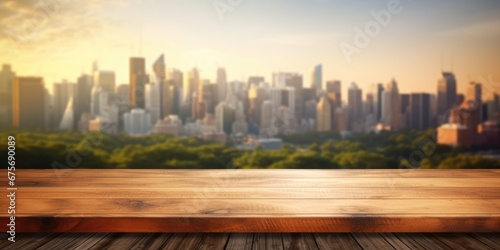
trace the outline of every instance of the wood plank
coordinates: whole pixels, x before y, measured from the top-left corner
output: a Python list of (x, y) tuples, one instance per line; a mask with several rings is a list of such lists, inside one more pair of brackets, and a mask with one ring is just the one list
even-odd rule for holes
[(7, 239), (11, 236), (6, 233), (2, 233), (1, 236), (2, 236), (0, 242), (0, 249), (3, 249), (8, 246), (12, 244), (17, 244), (15, 243), (21, 240), (21, 239), (30, 237), (34, 233), (16, 233), (15, 242), (12, 242)]
[(410, 188), (401, 190), (396, 188), (309, 188), (275, 188), (271, 189), (243, 188), (236, 187), (232, 188), (198, 188), (194, 187), (176, 188), (122, 188), (118, 189), (98, 188), (91, 188), (83, 186), (79, 187), (68, 187), (62, 188), (40, 187), (24, 187), (18, 191), (18, 198), (29, 198), (48, 199), (57, 198), (61, 199), (74, 198), (78, 199), (82, 198), (129, 199), (149, 198), (164, 199), (169, 199), (184, 198), (189, 199), (204, 198), (226, 199), (257, 198), (278, 198), (301, 199), (307, 198), (330, 199), (421, 199), (493, 199), (500, 199), (500, 188), (491, 188), (487, 189), (470, 187), (466, 188), (452, 188), (448, 187), (440, 188)]
[(390, 245), (396, 249), (401, 250), (411, 250), (420, 249), (418, 248), (411, 248), (407, 245), (401, 239), (390, 233), (381, 233), (380, 236), (387, 241)]
[(253, 242), (254, 234), (250, 233), (231, 233), (226, 247), (226, 250), (251, 250), (253, 246)]
[(346, 233), (330, 234), (323, 233), (319, 234), (314, 234), (314, 237), (317, 244), (318, 248), (322, 250), (339, 249), (362, 250), (362, 249), (350, 233)]
[(58, 237), (61, 234), (55, 233), (41, 233), (39, 234), (35, 234), (28, 236), (30, 237), (23, 238), (13, 244), (7, 246), (2, 250), (10, 250), (29, 249), (35, 249), (41, 246), (42, 246), (54, 238)]
[[(267, 217), (257, 217), (247, 216), (239, 218), (214, 216), (215, 217), (188, 217), (184, 216), (171, 218), (165, 217), (132, 217), (119, 217), (113, 218), (96, 216), (88, 218), (68, 217), (20, 217), (15, 221), (19, 222), (18, 232), (144, 232), (499, 232), (499, 218), (487, 216), (483, 217), (471, 217), (463, 216), (451, 217), (430, 215), (426, 216), (419, 215), (411, 216), (373, 216), (369, 215), (361, 216), (343, 216), (335, 217), (331, 216), (321, 217), (283, 217), (279, 216)], [(0, 219), (0, 223), (6, 220)]]
[(203, 234), (199, 233), (191, 233), (187, 235), (186, 236), (181, 243), (177, 249), (196, 249), (196, 245), (197, 247), (200, 243), (203, 237)]
[[(214, 216), (225, 217), (260, 216), (302, 216), (306, 215), (311, 216), (319, 215), (330, 216), (346, 215), (351, 216), (362, 215), (447, 215), (451, 216), (480, 215), (496, 215), (496, 219), (500, 217), (498, 206), (500, 199), (486, 199), (482, 200), (474, 199), (397, 199), (384, 200), (346, 199), (341, 200), (329, 199), (208, 199), (201, 200), (183, 199), (42, 199), (19, 199), (16, 204), (23, 209), (17, 212), (18, 216), (34, 216), (44, 214), (91, 217), (101, 214), (110, 217), (142, 216), (147, 217), (166, 217), (188, 215), (196, 215), (202, 217)], [(2, 206), (7, 207), (3, 200)]]
[(283, 249), (288, 250), (315, 250), (319, 249), (316, 243), (312, 234), (308, 233), (296, 233), (292, 234), (288, 233), (284, 233), (283, 235), (282, 233), (283, 245)]
[(462, 233), (463, 234), (457, 234), (442, 233), (438, 234), (433, 234), (434, 238), (435, 237), (442, 242), (452, 249), (465, 249), (472, 250), (481, 249), (488, 250), (486, 249), (494, 250), (494, 249), (478, 240), (466, 234)]
[(282, 236), (281, 234), (273, 233), (256, 233), (254, 236), (253, 248), (251, 249), (255, 250), (268, 249), (282, 250), (283, 248), (283, 243)]
[[(398, 240), (404, 244), (404, 245), (410, 249), (414, 250), (425, 250), (429, 249), (422, 246), (421, 244), (411, 237), (411, 234), (399, 233), (384, 233), (382, 234), (381, 234), (390, 244), (397, 248), (392, 242), (392, 241), (396, 241)], [(435, 248), (438, 249), (440, 248)]]
[(182, 243), (182, 242), (186, 237), (188, 234), (175, 233), (170, 236), (167, 241), (161, 248), (161, 249), (166, 250), (175, 249), (179, 249), (179, 247)]
[(88, 249), (91, 250), (100, 250), (104, 249), (109, 250), (121, 250), (129, 247), (133, 245), (141, 238), (142, 234), (135, 233), (129, 234), (120, 233), (116, 234), (113, 234), (109, 236), (104, 238)]
[[(31, 181), (16, 181), (17, 187), (73, 187), (77, 186), (117, 188), (132, 187), (148, 188), (159, 187), (180, 187), (221, 188), (240, 187), (263, 188), (283, 188), (288, 187), (303, 188), (307, 187), (320, 188), (333, 188), (364, 187), (368, 188), (391, 187), (402, 189), (407, 188), (428, 187), (469, 187), (500, 188), (499, 178), (469, 178), (465, 181), (459, 178), (230, 178), (232, 179), (172, 178), (167, 179), (161, 178), (149, 178), (145, 179), (135, 178), (91, 178), (83, 180), (79, 178), (68, 178), (63, 181), (55, 181), (51, 179), (39, 179), (33, 176)], [(7, 181), (0, 181), (0, 185), (7, 186)]]
[(131, 246), (129, 250), (133, 250), (152, 249), (159, 249), (165, 244), (168, 239), (172, 234), (168, 233), (159, 233), (153, 234), (149, 233), (151, 234), (144, 234), (142, 238), (136, 242), (133, 246)]
[(391, 249), (395, 249), (394, 247), (385, 240), (383, 238), (380, 234), (357, 233), (352, 235), (354, 238), (361, 247), (366, 250)]
[(69, 178), (105, 178), (177, 178), (181, 177), (196, 178), (235, 178), (243, 176), (246, 178), (377, 178), (381, 177), (394, 178), (402, 178), (406, 177), (419, 178), (496, 178), (500, 177), (500, 170), (489, 170), (485, 169), (475, 170), (468, 169), (460, 170), (439, 170), (435, 169), (431, 170), (415, 169), (417, 170), (401, 169), (346, 170), (334, 169), (304, 170), (282, 169), (278, 170), (272, 169), (235, 169), (213, 170), (191, 169), (192, 170), (160, 169), (101, 169), (97, 170), (81, 169), (65, 169), (61, 170), (47, 169), (18, 169), (16, 172), (20, 180), (28, 176), (36, 176), (39, 178), (62, 179)]
[(82, 236), (67, 246), (67, 249), (79, 250), (83, 250), (88, 249), (95, 244), (101, 240), (109, 235), (108, 233), (94, 233), (96, 234), (87, 233), (81, 234), (83, 233), (78, 233)]
[(495, 249), (500, 249), (500, 233), (492, 234), (471, 233), (472, 237)]
[(196, 249), (201, 250), (224, 250), (229, 238), (229, 233), (218, 234), (209, 233), (205, 234), (204, 234), (203, 238), (200, 243), (196, 248)]
[(69, 249), (68, 246), (69, 245), (79, 239), (81, 235), (74, 233), (69, 233), (65, 234), (62, 234), (57, 237), (52, 238), (52, 239), (45, 244), (37, 248), (37, 250), (43, 250), (64, 249)]

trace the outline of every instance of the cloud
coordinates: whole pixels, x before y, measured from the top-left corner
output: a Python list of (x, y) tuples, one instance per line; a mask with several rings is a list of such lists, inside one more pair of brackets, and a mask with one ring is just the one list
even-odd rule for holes
[(460, 37), (483, 38), (500, 37), (500, 20), (496, 19), (497, 20), (492, 20), (484, 21), (472, 24), (457, 28), (449, 30), (444, 32), (443, 35), (447, 36)]
[(38, 50), (46, 50), (50, 47), (56, 47), (79, 38), (93, 36), (109, 26), (111, 22), (102, 14), (102, 10), (110, 4), (122, 3), (126, 0), (88, 0), (84, 1), (74, 0), (5, 0), (0, 3), (0, 44), (2, 48), (12, 52), (15, 50), (26, 52)]

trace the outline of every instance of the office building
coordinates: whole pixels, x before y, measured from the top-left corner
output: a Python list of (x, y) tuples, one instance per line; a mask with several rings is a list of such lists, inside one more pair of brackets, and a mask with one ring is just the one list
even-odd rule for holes
[(43, 79), (39, 77), (14, 77), (13, 88), (13, 127), (23, 129), (31, 129), (44, 128), (46, 124), (45, 122), (46, 116), (46, 96)]

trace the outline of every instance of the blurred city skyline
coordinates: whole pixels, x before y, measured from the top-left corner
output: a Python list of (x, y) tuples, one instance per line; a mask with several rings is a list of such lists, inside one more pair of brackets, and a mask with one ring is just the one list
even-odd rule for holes
[(129, 58), (134, 56), (145, 57), (147, 71), (151, 73), (151, 65), (160, 54), (164, 54), (167, 68), (175, 68), (185, 72), (194, 67), (200, 68), (200, 78), (215, 82), (217, 67), (225, 67), (229, 81), (236, 80), (246, 81), (250, 76), (264, 76), (270, 83), (272, 72), (295, 72), (303, 75), (304, 87), (311, 82), (310, 71), (318, 64), (323, 64), (323, 83), (334, 79), (342, 81), (345, 87), (355, 81), (363, 90), (375, 83), (388, 83), (395, 77), (401, 92), (435, 92), (437, 79), (441, 76), (441, 71), (453, 71), (457, 77), (458, 92), (465, 92), (468, 82), (489, 79), (498, 83), (500, 68), (500, 1), (400, 1), (400, 13), (392, 15), (391, 20), (359, 53), (353, 55), (350, 64), (338, 45), (342, 43), (353, 44), (357, 27), (363, 30), (368, 23), (375, 20), (372, 13), (387, 10), (390, 1), (292, 1), (242, 1), (224, 13), (222, 18), (216, 7), (227, 1), (163, 1), (133, 0), (87, 1), (83, 3), (67, 0), (48, 0), (44, 1), (24, 0), (19, 1), (5, 1), (0, 4), (0, 45), (6, 53), (0, 54), (0, 62), (11, 64), (18, 75), (43, 77), (48, 90), (52, 91), (52, 84), (66, 79), (72, 83), (83, 73), (90, 73), (92, 61), (98, 61), (101, 69), (116, 72), (116, 84), (129, 83)]

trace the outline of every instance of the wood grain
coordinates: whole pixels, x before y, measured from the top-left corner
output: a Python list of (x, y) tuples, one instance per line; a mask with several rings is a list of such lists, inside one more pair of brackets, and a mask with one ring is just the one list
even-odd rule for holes
[[(268, 170), (42, 170), (21, 170), (16, 171), (16, 232), (222, 232), (226, 233), (249, 232), (483, 232), (500, 232), (500, 170)], [(212, 238), (189, 236), (194, 238), (187, 240), (173, 238), (168, 247), (180, 248), (184, 244), (210, 247), (215, 242)], [(124, 238), (115, 242), (97, 242), (96, 245), (109, 244), (120, 246), (120, 242), (140, 246), (148, 243), (161, 244), (149, 237), (134, 243)], [(415, 243), (411, 241), (404, 243), (397, 234), (386, 236), (391, 246)], [(254, 248), (260, 245), (260, 236), (256, 235), (251, 244)], [(8, 207), (9, 199), (0, 199), (0, 207)], [(0, 223), (9, 223), (6, 214), (1, 214)], [(234, 244), (228, 234), (227, 245)], [(305, 241), (313, 239), (306, 234)], [(369, 246), (370, 240), (362, 238)], [(66, 239), (69, 245), (74, 239)], [(318, 242), (329, 242), (328, 238)], [(8, 185), (3, 179), (0, 184)], [(248, 247), (248, 241), (242, 248)]]

